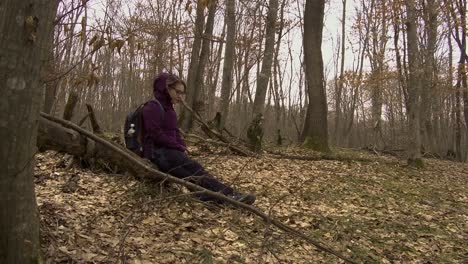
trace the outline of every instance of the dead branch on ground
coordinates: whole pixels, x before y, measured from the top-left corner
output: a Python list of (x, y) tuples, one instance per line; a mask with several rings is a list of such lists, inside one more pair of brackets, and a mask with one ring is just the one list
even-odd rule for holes
[(371, 162), (375, 160), (361, 157), (349, 157), (341, 155), (326, 153), (320, 153), (316, 155), (312, 156), (308, 156), (294, 155), (287, 154), (276, 151), (268, 150), (267, 153), (272, 154), (271, 158), (280, 159), (300, 160), (307, 161), (329, 160), (338, 161), (350, 161)]
[(211, 129), (196, 112), (183, 101), (182, 102), (183, 106), (189, 111), (193, 113), (193, 115), (198, 122), (202, 125), (204, 131), (205, 130), (210, 132), (206, 134), (210, 134), (216, 137), (222, 142), (226, 143), (228, 148), (237, 153), (243, 156), (257, 156), (249, 151), (245, 150), (240, 147), (236, 146), (229, 141), (228, 139), (218, 132)]
[(243, 156), (250, 157), (258, 157), (258, 155), (257, 154), (247, 150), (242, 149), (230, 143), (220, 142), (222, 141), (217, 141), (212, 139), (204, 138), (200, 136), (193, 134), (189, 134), (185, 133), (185, 136), (190, 138), (194, 138), (200, 141), (205, 142), (209, 144), (227, 147), (228, 148)]

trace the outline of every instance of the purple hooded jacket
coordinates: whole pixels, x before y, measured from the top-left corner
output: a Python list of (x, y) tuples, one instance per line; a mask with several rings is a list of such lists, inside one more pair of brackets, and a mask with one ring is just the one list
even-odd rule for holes
[(143, 153), (144, 157), (150, 159), (152, 154), (152, 149), (163, 148), (175, 149), (184, 152), (186, 149), (186, 145), (180, 135), (180, 132), (177, 126), (177, 116), (172, 104), (171, 99), (166, 87), (166, 81), (169, 77), (169, 73), (160, 73), (155, 80), (153, 84), (153, 92), (154, 96), (162, 105), (165, 111), (164, 113), (161, 112), (161, 108), (157, 102), (153, 100), (146, 104), (143, 109), (143, 126), (144, 130), (143, 141)]

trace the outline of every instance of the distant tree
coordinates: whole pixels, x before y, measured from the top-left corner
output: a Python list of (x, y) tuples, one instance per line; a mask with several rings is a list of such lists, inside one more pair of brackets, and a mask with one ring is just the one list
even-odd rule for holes
[(367, 55), (369, 58), (371, 68), (370, 79), (371, 101), (372, 105), (371, 109), (372, 117), (372, 131), (371, 146), (381, 149), (385, 146), (384, 141), (382, 127), (382, 115), (384, 82), (385, 78), (385, 52), (387, 49), (387, 43), (388, 39), (387, 35), (388, 29), (387, 21), (389, 17), (387, 13), (387, 8), (385, 5), (385, 1), (379, 0), (371, 0), (367, 9), (366, 17), (368, 21), (367, 30), (370, 34), (370, 38)]
[[(278, 0), (270, 0), (268, 7), (269, 9), (266, 21), (265, 46), (264, 50), (264, 54), (261, 71), (258, 76), (255, 96), (253, 108), (253, 112), (254, 116), (249, 126), (256, 126), (250, 130), (253, 131), (258, 131), (259, 134), (255, 138), (263, 137), (263, 132), (258, 129), (256, 121), (260, 115), (263, 117), (263, 112), (265, 107), (265, 103), (266, 95), (271, 74), (271, 67), (272, 69), (274, 51), (276, 23), (278, 10)], [(249, 142), (249, 143), (257, 146), (258, 142)], [(263, 124), (261, 129), (263, 131)], [(251, 139), (250, 135), (248, 138)]]
[(418, 167), (424, 166), (421, 155), (421, 144), (420, 121), (421, 93), (422, 70), (421, 67), (419, 50), (418, 45), (417, 26), (416, 22), (417, 20), (416, 9), (414, 0), (406, 0), (405, 2), (407, 10), (407, 19), (406, 23), (407, 29), (408, 55), (409, 72), (408, 91), (408, 120), (410, 137), (408, 147), (408, 165)]
[[(467, 27), (466, 18), (467, 0), (451, 1), (444, 0), (445, 8), (448, 17), (450, 34), (459, 48), (460, 56), (457, 69), (456, 94), (456, 116), (457, 122), (456, 127), (456, 139), (457, 157), (461, 162), (463, 159), (462, 149), (467, 149), (466, 147), (462, 147), (461, 140), (462, 121), (460, 116), (461, 114), (461, 92), (463, 95), (464, 108), (463, 109), (465, 122), (465, 126), (468, 127), (468, 75), (467, 70), (468, 56), (466, 51), (467, 43)], [(468, 145), (468, 129), (466, 129), (466, 135), (467, 141), (466, 145)]]
[(438, 23), (437, 19), (438, 13), (438, 9), (436, 4), (436, 0), (427, 0), (423, 8), (424, 14), (424, 36), (426, 36), (426, 46), (423, 53), (424, 62), (423, 65), (424, 71), (422, 80), (421, 103), (421, 122), (422, 140), (426, 151), (432, 152), (435, 150), (436, 140), (433, 124), (433, 118), (436, 106), (436, 95), (435, 91), (437, 79), (435, 55), (436, 53), (438, 37), (437, 33), (438, 31)]
[(39, 222), (32, 174), (36, 149), (37, 128), (43, 90), (41, 78), (44, 63), (49, 55), (53, 22), (59, 1), (43, 0), (2, 0), (0, 6), (0, 87), (0, 160), (0, 263), (40, 263), (39, 255), (40, 251), (39, 242)]
[(341, 35), (341, 45), (340, 49), (341, 54), (340, 59), (341, 57), (340, 68), (340, 76), (337, 83), (336, 87), (335, 104), (335, 121), (334, 141), (336, 145), (340, 144), (341, 119), (341, 110), (342, 112), (341, 105), (342, 95), (344, 83), (344, 76), (345, 54), (346, 32), (345, 33), (346, 25), (346, 6), (347, 2), (346, 0), (342, 0), (342, 6), (343, 6), (341, 22), (342, 22)]
[(224, 128), (229, 112), (229, 102), (230, 94), (232, 89), (233, 77), (232, 77), (234, 62), (236, 33), (236, 29), (235, 0), (226, 0), (226, 16), (227, 32), (226, 47), (224, 59), (222, 80), (221, 91), (221, 104), (220, 108), (221, 112), (221, 128)]
[[(188, 87), (187, 96), (186, 100), (188, 105), (194, 109), (193, 107), (196, 101), (194, 96), (199, 92), (195, 89), (200, 89), (194, 85), (196, 81), (197, 77), (197, 72), (199, 67), (200, 59), (200, 54), (202, 46), (202, 40), (203, 30), (205, 23), (204, 12), (206, 5), (204, 1), (198, 1), (196, 9), (196, 16), (194, 32), (194, 40), (193, 42), (187, 80)], [(193, 117), (191, 112), (187, 111), (183, 111), (181, 116), (181, 120), (182, 128), (186, 130), (190, 129), (193, 123)]]
[(323, 61), (321, 49), (325, 0), (307, 0), (305, 5), (304, 22), (304, 36), (303, 43), (307, 90), (309, 95), (309, 102), (304, 127), (302, 133), (302, 137), (304, 141), (304, 146), (318, 151), (329, 152), (327, 110), (326, 97), (323, 67)]

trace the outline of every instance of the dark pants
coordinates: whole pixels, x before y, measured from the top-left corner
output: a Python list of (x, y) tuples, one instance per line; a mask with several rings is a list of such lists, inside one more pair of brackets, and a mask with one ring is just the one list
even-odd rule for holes
[[(201, 164), (189, 158), (185, 153), (178, 150), (163, 148), (153, 150), (151, 160), (155, 164), (156, 164), (161, 171), (182, 179), (190, 177), (189, 181), (214, 192), (219, 192), (227, 195), (233, 193), (233, 189), (230, 187), (222, 183), (205, 171)], [(202, 195), (198, 197), (201, 200), (212, 200), (208, 196)]]

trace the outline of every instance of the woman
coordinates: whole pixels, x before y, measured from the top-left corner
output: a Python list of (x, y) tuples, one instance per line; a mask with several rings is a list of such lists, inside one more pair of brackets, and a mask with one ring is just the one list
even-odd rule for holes
[[(156, 78), (153, 85), (153, 92), (156, 100), (151, 101), (146, 104), (143, 109), (143, 151), (144, 157), (152, 161), (162, 171), (170, 174), (179, 178), (185, 178), (190, 177), (190, 181), (212, 191), (221, 193), (235, 200), (248, 204), (254, 204), (256, 197), (252, 194), (245, 194), (236, 192), (230, 187), (224, 184), (212, 176), (197, 162), (188, 157), (186, 151), (186, 145), (180, 134), (177, 124), (177, 116), (175, 111), (173, 105), (180, 103), (186, 91), (186, 84), (175, 75), (167, 73), (161, 73)], [(204, 201), (213, 201), (213, 199), (205, 195), (198, 197)]]

